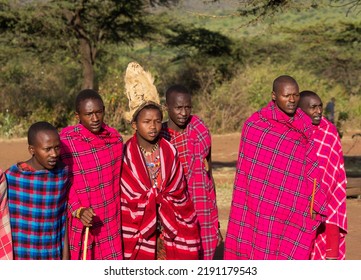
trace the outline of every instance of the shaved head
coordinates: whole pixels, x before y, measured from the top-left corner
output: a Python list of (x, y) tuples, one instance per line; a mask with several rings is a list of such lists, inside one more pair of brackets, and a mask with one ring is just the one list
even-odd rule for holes
[(37, 135), (41, 132), (53, 132), (57, 134), (58, 132), (56, 128), (51, 124), (45, 121), (39, 121), (41, 122), (37, 122), (31, 125), (28, 131), (28, 144), (31, 145), (35, 145), (36, 143)]
[(307, 103), (309, 98), (313, 98), (320, 99), (320, 97), (314, 92), (309, 90), (305, 90), (305, 91), (300, 92), (300, 97), (299, 106), (301, 109), (305, 108), (308, 104)]
[(276, 78), (273, 83), (273, 92), (277, 93), (279, 92), (282, 85), (285, 84), (290, 84), (297, 85), (298, 88), (298, 85), (296, 81), (293, 77), (287, 75), (283, 75)]
[(273, 83), (272, 98), (276, 105), (279, 109), (290, 117), (292, 117), (296, 112), (299, 99), (299, 87), (295, 79), (287, 75), (283, 75), (276, 78)]

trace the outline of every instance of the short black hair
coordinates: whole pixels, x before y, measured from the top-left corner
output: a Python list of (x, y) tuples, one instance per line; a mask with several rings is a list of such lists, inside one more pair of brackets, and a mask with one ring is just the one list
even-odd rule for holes
[(92, 89), (83, 89), (85, 90), (81, 90), (78, 94), (75, 101), (75, 109), (78, 114), (80, 111), (80, 103), (83, 101), (91, 99), (94, 100), (99, 100), (104, 106), (104, 103), (99, 93), (96, 91)]
[(300, 94), (300, 99), (308, 97), (316, 97), (320, 98), (315, 92), (308, 90), (303, 90), (305, 91), (301, 91)]
[(40, 121), (31, 125), (28, 131), (27, 135), (28, 141), (28, 145), (35, 145), (36, 137), (39, 132), (50, 131), (52, 131), (58, 133), (57, 129), (51, 124), (48, 122), (44, 121)]
[(281, 75), (274, 80), (273, 85), (273, 89), (272, 87), (273, 92), (278, 93), (279, 89), (281, 84), (288, 83), (290, 83), (296, 85), (298, 88), (298, 84), (296, 80), (292, 77), (288, 75)]
[(303, 90), (305, 91), (300, 92), (300, 99), (298, 105), (298, 106), (302, 108), (304, 105), (305, 99), (311, 97), (313, 97), (318, 98), (322, 101), (320, 97), (318, 95), (318, 94), (312, 91), (308, 90)]
[(177, 84), (170, 86), (166, 91), (165, 98), (166, 96), (166, 102), (167, 102), (169, 98), (172, 93), (180, 93), (187, 94), (191, 95), (191, 94), (190, 90), (186, 87), (182, 85), (178, 84)]
[(146, 109), (155, 109), (159, 111), (161, 115), (161, 120), (163, 120), (163, 114), (162, 110), (159, 105), (153, 104), (148, 104), (146, 105), (137, 112), (135, 114), (133, 117), (133, 122), (137, 122), (138, 118), (140, 112)]

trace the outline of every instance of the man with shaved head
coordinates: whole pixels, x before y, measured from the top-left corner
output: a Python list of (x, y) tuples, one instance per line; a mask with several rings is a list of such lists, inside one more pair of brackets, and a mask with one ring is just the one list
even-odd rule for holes
[(51, 124), (45, 121), (40, 121), (31, 125), (28, 131), (28, 149), (30, 156), (29, 160), (17, 162), (5, 171), (8, 188), (8, 199), (13, 255), (13, 260), (65, 260), (69, 258), (68, 240), (66, 228), (67, 228), (67, 220), (66, 216), (68, 191), (69, 186), (68, 171), (68, 167), (60, 161), (60, 152), (61, 148), (59, 136), (57, 129)]
[(315, 245), (310, 258), (320, 260), (331, 259), (337, 259), (341, 260), (345, 259), (345, 237), (347, 233), (346, 200), (346, 172), (345, 172), (343, 155), (340, 138), (338, 134), (337, 129), (328, 119), (322, 116), (323, 108), (323, 104), (319, 96), (314, 91), (301, 91), (300, 98), (299, 107), (311, 118), (313, 126), (313, 134), (315, 145), (317, 152), (322, 182), (328, 189), (327, 198), (327, 220), (318, 228)]
[(326, 212), (326, 192), (322, 187), (318, 178), (318, 171), (317, 156), (313, 145), (311, 120), (297, 106), (300, 98), (298, 85), (294, 78), (283, 74), (273, 81), (272, 100), (264, 107), (250, 117), (244, 124), (241, 138), (230, 214), (225, 243), (224, 259), (267, 260), (302, 259), (309, 259), (313, 246), (317, 228), (325, 218)]

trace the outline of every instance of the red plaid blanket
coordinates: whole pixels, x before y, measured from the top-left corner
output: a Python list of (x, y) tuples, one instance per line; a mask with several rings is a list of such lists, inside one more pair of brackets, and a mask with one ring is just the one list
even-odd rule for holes
[(211, 148), (211, 136), (209, 130), (201, 119), (197, 115), (192, 115), (189, 123), (186, 129), (183, 133), (178, 133), (170, 129), (165, 122), (163, 125), (162, 136), (173, 144), (179, 153), (182, 164), (185, 171), (189, 192), (194, 204), (200, 225), (202, 246), (201, 254), (201, 258), (207, 260), (213, 259), (219, 237), (218, 232), (218, 212), (216, 200), (216, 192), (213, 179), (207, 170), (205, 162)]
[[(254, 114), (245, 123), (242, 132), (230, 215), (225, 243), (225, 259), (309, 259), (316, 234), (316, 230), (327, 213), (326, 202), (326, 190), (319, 184), (317, 156), (313, 147), (311, 121), (299, 108), (293, 118), (290, 118), (276, 107), (272, 100), (267, 106)], [(318, 214), (314, 220), (310, 216), (310, 208), (315, 177), (317, 181), (315, 192), (313, 209)]]
[(122, 259), (121, 231), (120, 220), (120, 171), (121, 167), (123, 142), (122, 138), (116, 130), (104, 124), (100, 134), (95, 135), (88, 130), (82, 125), (78, 125), (65, 128), (60, 132), (62, 147), (61, 158), (69, 167), (70, 178), (72, 182), (69, 195), (69, 240), (71, 259), (80, 259), (82, 255), (82, 246), (85, 231), (82, 222), (71, 214), (80, 207), (92, 207), (96, 215), (94, 219), (93, 225), (90, 229), (88, 243), (88, 259)]
[(8, 205), (7, 186), (5, 177), (4, 173), (0, 169), (0, 260), (13, 260), (13, 252), (10, 225), (9, 210)]

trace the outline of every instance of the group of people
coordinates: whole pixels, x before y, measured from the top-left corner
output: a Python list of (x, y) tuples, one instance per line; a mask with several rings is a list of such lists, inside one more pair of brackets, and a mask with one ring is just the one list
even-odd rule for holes
[[(215, 184), (212, 176), (211, 139), (210, 131), (199, 117), (192, 113), (191, 91), (181, 85), (172, 85), (165, 93), (165, 106), (169, 119), (163, 123), (163, 107), (160, 103), (151, 75), (135, 63), (130, 63), (125, 74), (126, 92), (129, 102), (128, 119), (135, 133), (125, 144), (118, 131), (104, 123), (105, 109), (102, 98), (95, 90), (83, 89), (76, 97), (74, 112), (79, 124), (63, 128), (60, 133), (48, 122), (37, 122), (30, 127), (28, 133), (28, 147), (31, 157), (26, 161), (16, 163), (0, 175), (0, 259), (13, 259), (172, 260), (213, 260), (217, 248), (223, 240), (218, 219)], [(335, 127), (322, 116), (322, 102), (316, 93), (309, 91), (300, 92), (297, 83), (291, 76), (280, 76), (274, 81), (271, 102), (248, 119), (243, 127), (238, 158), (231, 209), (225, 241), (224, 259), (345, 259), (345, 236), (347, 232), (346, 207), (346, 181), (341, 144)]]
[[(191, 113), (192, 104), (190, 90), (178, 84), (167, 89), (166, 104), (169, 120), (163, 124), (163, 107), (159, 102), (159, 97), (148, 94), (154, 87), (151, 76), (136, 63), (129, 63), (125, 77), (127, 91), (136, 89), (134, 101), (129, 95), (130, 110), (130, 123), (135, 133), (125, 144), (118, 131), (104, 123), (105, 107), (100, 94), (90, 88), (80, 91), (75, 100), (75, 114), (78, 124), (64, 128), (59, 133), (53, 125), (44, 121), (34, 123), (28, 130), (28, 148), (31, 156), (29, 160), (17, 163), (1, 174), (0, 259), (73, 259), (110, 260), (133, 259), (212, 259), (221, 239), (214, 183), (211, 170), (211, 135), (203, 121)], [(131, 79), (130, 75), (136, 75), (136, 81)]]

